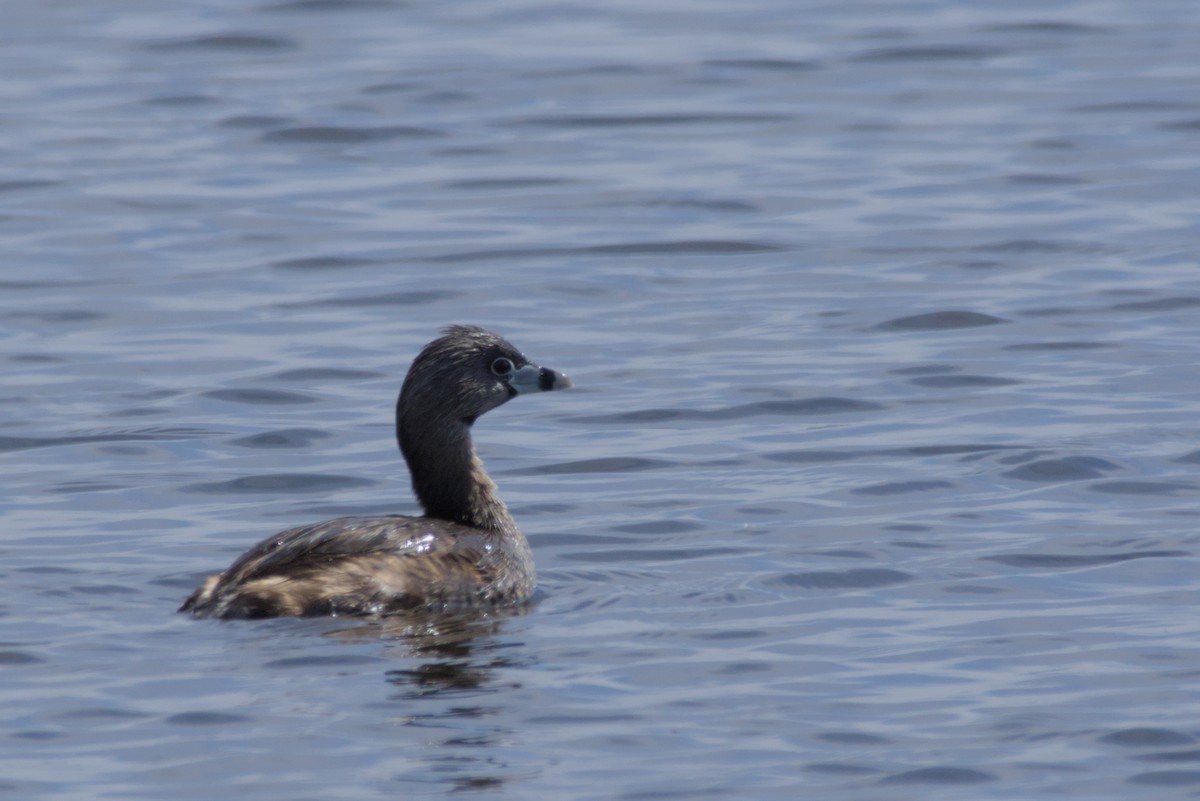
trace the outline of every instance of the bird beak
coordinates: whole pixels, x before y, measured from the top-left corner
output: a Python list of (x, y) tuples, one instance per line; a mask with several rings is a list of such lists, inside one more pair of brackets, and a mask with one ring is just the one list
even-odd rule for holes
[(522, 394), (538, 391), (564, 390), (573, 386), (573, 382), (563, 373), (547, 368), (531, 364), (526, 364), (514, 372), (510, 381), (511, 388)]

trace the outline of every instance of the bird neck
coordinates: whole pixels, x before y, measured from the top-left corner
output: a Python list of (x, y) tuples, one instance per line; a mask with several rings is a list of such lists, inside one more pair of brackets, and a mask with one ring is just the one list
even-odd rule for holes
[(456, 420), (414, 427), (402, 418), (398, 426), (400, 445), (411, 474), (413, 489), (427, 516), (499, 533), (517, 533), (517, 527), (473, 447), (468, 422)]

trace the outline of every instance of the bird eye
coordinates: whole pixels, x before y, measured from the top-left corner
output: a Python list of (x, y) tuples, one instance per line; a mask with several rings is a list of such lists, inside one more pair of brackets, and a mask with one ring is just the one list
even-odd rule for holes
[(499, 357), (492, 362), (491, 367), (491, 371), (497, 376), (503, 377), (511, 374), (514, 368), (513, 362), (509, 359), (505, 357)]

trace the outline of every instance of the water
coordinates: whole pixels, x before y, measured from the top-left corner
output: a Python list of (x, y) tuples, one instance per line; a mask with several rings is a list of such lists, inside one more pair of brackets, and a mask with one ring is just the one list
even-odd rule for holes
[[(18, 799), (343, 799), (475, 797), (524, 799), (1175, 799), (1200, 795), (1200, 648), (1197, 499), (1200, 482), (1197, 227), (1200, 17), (1190, 2), (553, 4), (317, 2), (151, 4), (103, 2), (12, 5), (0, 38), (0, 237), (2, 556), (0, 560), (0, 793)], [(521, 614), (391, 621), (196, 622), (173, 612), (196, 582), (272, 531), (341, 514), (415, 510), (389, 428), (395, 389), (418, 348), (448, 322), (485, 323), (577, 382), (572, 392), (518, 400), (479, 422), (477, 444), (534, 546), (542, 579), (538, 604)]]

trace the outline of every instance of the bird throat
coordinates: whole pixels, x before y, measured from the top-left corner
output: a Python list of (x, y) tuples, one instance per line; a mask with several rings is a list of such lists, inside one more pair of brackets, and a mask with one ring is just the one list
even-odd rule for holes
[(412, 477), (413, 489), (427, 516), (499, 533), (516, 531), (516, 524), (497, 492), (497, 487), (488, 475), (472, 444), (469, 426), (458, 420), (441, 425), (425, 427), (418, 432), (406, 430), (402, 442), (402, 449)]

